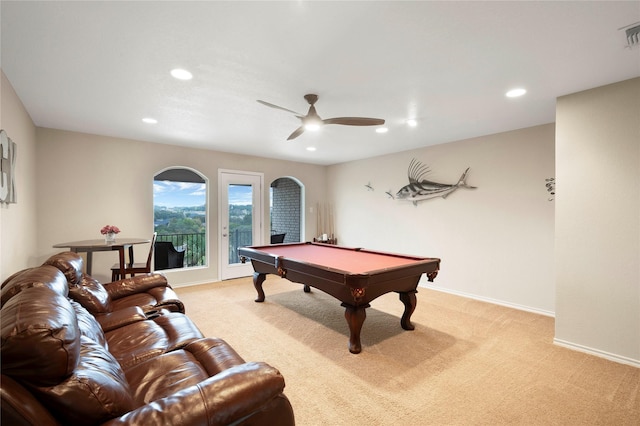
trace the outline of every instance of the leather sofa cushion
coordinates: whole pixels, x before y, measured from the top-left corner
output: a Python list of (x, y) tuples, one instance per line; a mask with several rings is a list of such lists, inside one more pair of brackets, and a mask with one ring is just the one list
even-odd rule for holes
[(141, 405), (169, 396), (187, 387), (196, 385), (210, 377), (236, 366), (244, 364), (244, 360), (222, 339), (212, 338), (203, 338), (186, 345), (183, 349), (169, 352), (139, 364), (125, 371), (136, 404)]
[(148, 292), (141, 292), (139, 293), (135, 293), (125, 297), (115, 300), (111, 300), (110, 305), (113, 311), (124, 309), (134, 306), (140, 307), (145, 311), (152, 310), (155, 306), (158, 300)]
[(82, 305), (72, 300), (69, 300), (76, 314), (81, 335), (85, 336), (104, 347), (108, 349), (106, 338), (102, 328), (95, 317), (88, 312)]
[(77, 364), (80, 351), (80, 333), (75, 313), (68, 299), (47, 287), (32, 287), (24, 290), (9, 300), (2, 309), (1, 344), (2, 373), (35, 385), (44, 386), (56, 384), (72, 373)]
[(148, 320), (144, 320), (110, 331), (105, 334), (111, 352), (117, 361), (125, 369), (131, 366), (164, 353), (168, 345), (168, 340), (166, 334), (162, 328), (152, 321)]
[(110, 298), (105, 288), (100, 282), (88, 275), (83, 274), (81, 279), (77, 285), (70, 286), (69, 291), (69, 297), (78, 302), (92, 314), (94, 315), (106, 313), (111, 311)]
[(192, 354), (184, 350), (176, 350), (150, 359), (127, 370), (126, 376), (129, 381), (135, 402), (139, 406), (169, 396), (190, 386), (196, 385), (210, 377), (201, 365), (193, 358)]
[(95, 425), (121, 415), (132, 410), (134, 406), (129, 387), (121, 367), (113, 357), (104, 347), (84, 336), (81, 336), (81, 348), (78, 365), (70, 376), (55, 386), (43, 387), (37, 387), (33, 389), (35, 395), (46, 406), (62, 424), (85, 425)]
[(103, 314), (99, 314), (94, 317), (97, 321), (102, 329), (105, 333), (128, 325), (140, 321), (148, 320), (148, 317), (140, 307), (136, 306), (130, 307)]
[(77, 285), (81, 282), (83, 266), (83, 260), (82, 256), (74, 252), (68, 251), (55, 254), (44, 262), (44, 265), (51, 265), (57, 268), (64, 273), (69, 283), (73, 285)]
[(186, 315), (178, 313), (165, 313), (152, 320), (138, 321), (105, 333), (110, 351), (125, 370), (148, 359), (183, 347), (193, 341), (203, 337), (200, 331)]
[(1, 294), (1, 307), (10, 299), (25, 289), (33, 287), (47, 287), (53, 290), (59, 294), (66, 297), (69, 291), (67, 280), (57, 268), (50, 266), (27, 269), (19, 273), (17, 273), (8, 278), (2, 285)]

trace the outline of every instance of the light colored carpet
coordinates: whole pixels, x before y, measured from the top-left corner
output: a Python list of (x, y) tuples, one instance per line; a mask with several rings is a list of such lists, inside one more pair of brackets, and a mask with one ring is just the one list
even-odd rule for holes
[(264, 284), (265, 303), (254, 303), (256, 293), (250, 278), (176, 289), (190, 317), (206, 335), (224, 338), (246, 361), (264, 361), (281, 370), (286, 382), (285, 393), (291, 401), (298, 425), (483, 425), (506, 424), (529, 425), (640, 425), (640, 369), (616, 363), (553, 345), (554, 319), (419, 287), (417, 307), (412, 317), (415, 331), (406, 331), (399, 327), (403, 306), (395, 292), (382, 296), (371, 304), (361, 334), (363, 351), (355, 356), (348, 351), (348, 328), (340, 302), (318, 290), (305, 294), (300, 285), (269, 275)]

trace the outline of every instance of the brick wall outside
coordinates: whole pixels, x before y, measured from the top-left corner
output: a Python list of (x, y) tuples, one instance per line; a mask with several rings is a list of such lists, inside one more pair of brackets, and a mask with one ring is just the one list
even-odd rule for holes
[(272, 182), (272, 200), (271, 225), (271, 233), (286, 233), (284, 242), (301, 242), (300, 224), (301, 220), (301, 188), (294, 180), (287, 178), (279, 178)]

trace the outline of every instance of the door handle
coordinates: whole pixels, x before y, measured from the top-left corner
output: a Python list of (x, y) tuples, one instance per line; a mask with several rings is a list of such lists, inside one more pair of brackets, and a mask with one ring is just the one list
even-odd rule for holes
[(223, 237), (227, 237), (227, 234), (222, 234)]

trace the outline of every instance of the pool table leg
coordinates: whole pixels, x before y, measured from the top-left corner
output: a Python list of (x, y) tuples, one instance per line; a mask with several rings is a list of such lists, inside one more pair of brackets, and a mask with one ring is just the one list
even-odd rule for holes
[(357, 354), (361, 352), (361, 346), (360, 335), (363, 324), (366, 318), (366, 313), (365, 309), (371, 305), (357, 306), (357, 307), (343, 303), (340, 305), (345, 307), (345, 316), (350, 330), (349, 345), (349, 351), (352, 353)]
[(265, 294), (263, 290), (262, 285), (266, 278), (266, 274), (264, 273), (255, 272), (253, 275), (253, 280), (254, 286), (258, 294), (258, 296), (255, 300), (255, 302), (263, 302), (265, 299)]
[(401, 319), (401, 325), (403, 329), (408, 330), (414, 330), (415, 328), (413, 324), (411, 323), (410, 318), (416, 307), (417, 300), (416, 295), (417, 291), (412, 291), (408, 292), (400, 292), (399, 296), (405, 307), (405, 309)]

